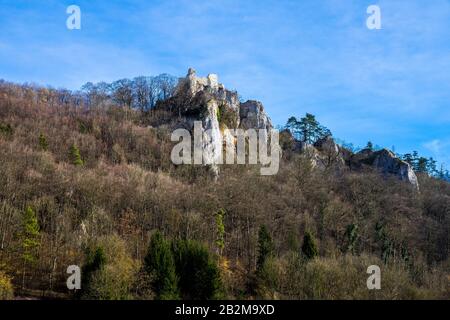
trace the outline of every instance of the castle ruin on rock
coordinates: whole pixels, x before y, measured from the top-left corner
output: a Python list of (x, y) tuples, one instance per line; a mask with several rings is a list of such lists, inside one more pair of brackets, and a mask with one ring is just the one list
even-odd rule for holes
[(194, 125), (194, 121), (201, 121), (204, 130), (201, 147), (203, 151), (203, 159), (205, 164), (211, 164), (212, 169), (217, 173), (218, 169), (215, 164), (221, 162), (223, 146), (224, 142), (234, 141), (234, 137), (225, 129), (272, 129), (272, 124), (270, 119), (267, 115), (261, 102), (253, 100), (249, 100), (243, 103), (239, 101), (239, 97), (236, 91), (227, 90), (224, 85), (220, 83), (216, 74), (210, 74), (206, 77), (198, 77), (195, 70), (190, 68), (185, 78), (180, 78), (173, 97), (170, 99), (176, 103), (176, 108), (180, 109), (179, 114), (182, 118), (182, 126), (192, 132)]

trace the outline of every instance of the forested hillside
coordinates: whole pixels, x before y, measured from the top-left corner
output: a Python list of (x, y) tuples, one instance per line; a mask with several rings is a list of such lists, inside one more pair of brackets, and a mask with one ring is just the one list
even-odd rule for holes
[[(279, 172), (272, 176), (260, 176), (258, 168), (248, 165), (224, 165), (218, 178), (211, 176), (207, 168), (200, 166), (174, 166), (169, 158), (172, 147), (169, 124), (174, 115), (156, 101), (169, 98), (173, 89), (173, 83), (165, 78), (166, 89), (155, 94), (154, 101), (141, 101), (139, 106), (128, 94), (132, 91), (116, 90), (114, 98), (91, 84), (82, 93), (0, 82), (0, 299), (18, 296), (51, 297), (78, 299), (206, 299), (222, 298), (305, 299), (425, 299), (430, 298), (449, 299), (450, 189), (449, 183), (423, 172), (416, 172), (420, 187), (419, 191), (394, 177), (386, 177), (369, 168), (352, 169), (331, 164), (323, 168), (314, 167), (306, 156), (285, 145)], [(69, 264), (82, 267), (82, 289), (74, 294), (66, 288), (67, 270)], [(368, 290), (366, 285), (368, 265), (380, 265), (382, 274), (382, 290)]]

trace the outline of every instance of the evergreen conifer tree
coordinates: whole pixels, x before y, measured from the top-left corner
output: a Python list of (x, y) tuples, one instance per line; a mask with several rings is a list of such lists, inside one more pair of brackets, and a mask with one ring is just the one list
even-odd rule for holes
[(306, 232), (304, 236), (304, 239), (302, 247), (302, 252), (307, 259), (311, 259), (315, 258), (318, 254), (318, 250), (313, 236), (310, 232)]
[(173, 243), (173, 249), (177, 271), (180, 281), (180, 290), (184, 299), (197, 299), (201, 300), (220, 299), (223, 293), (223, 288), (220, 271), (215, 260), (211, 255), (205, 246), (195, 241), (185, 240), (181, 240)]
[(262, 270), (263, 267), (265, 262), (266, 262), (267, 258), (273, 255), (273, 249), (274, 251), (272, 238), (270, 235), (266, 226), (262, 225), (259, 230), (258, 235), (258, 249), (257, 268), (257, 272), (261, 270)]
[(43, 151), (47, 151), (48, 149), (48, 143), (46, 137), (41, 133), (39, 136), (39, 145)]
[(22, 218), (22, 231), (20, 235), (22, 251), (23, 266), (22, 283), (22, 287), (24, 287), (25, 283), (26, 267), (36, 261), (38, 253), (37, 250), (40, 244), (39, 237), (40, 236), (38, 220), (35, 212), (29, 205), (24, 212)]
[(80, 152), (78, 147), (74, 144), (73, 144), (70, 149), (70, 158), (73, 164), (77, 166), (85, 164), (81, 158)]
[(147, 254), (144, 260), (144, 271), (151, 276), (151, 286), (157, 297), (155, 298), (165, 300), (178, 299), (179, 296), (178, 291), (178, 279), (175, 266), (174, 259), (170, 244), (167, 240), (164, 239), (161, 233), (157, 232), (152, 236)]

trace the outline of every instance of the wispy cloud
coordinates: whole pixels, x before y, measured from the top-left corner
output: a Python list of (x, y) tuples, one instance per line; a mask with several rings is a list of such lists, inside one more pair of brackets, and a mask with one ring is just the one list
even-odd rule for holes
[(441, 159), (446, 165), (450, 164), (450, 138), (446, 140), (435, 139), (424, 143), (423, 146), (426, 149), (431, 153), (434, 158)]
[(437, 154), (441, 152), (443, 147), (442, 142), (438, 139), (436, 139), (425, 143), (424, 146), (424, 147), (428, 149), (435, 154)]

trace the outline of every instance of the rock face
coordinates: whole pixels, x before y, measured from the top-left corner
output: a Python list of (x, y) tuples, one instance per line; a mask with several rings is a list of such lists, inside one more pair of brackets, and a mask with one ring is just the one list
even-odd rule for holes
[(270, 119), (267, 115), (261, 102), (250, 100), (244, 103), (240, 103), (238, 93), (234, 91), (226, 90), (223, 84), (219, 83), (218, 76), (214, 74), (210, 74), (206, 77), (197, 77), (195, 69), (189, 68), (186, 78), (180, 78), (172, 100), (176, 104), (183, 100), (183, 106), (179, 108), (179, 115), (185, 118), (180, 125), (186, 128), (192, 130), (194, 121), (202, 121), (203, 129), (206, 131), (203, 136), (204, 164), (210, 164), (215, 173), (218, 173), (218, 168), (215, 164), (222, 156), (223, 141), (232, 141), (233, 137), (224, 134), (225, 129), (272, 129), (272, 124)]
[(351, 158), (351, 165), (355, 166), (359, 166), (362, 164), (369, 165), (373, 167), (378, 169), (382, 174), (388, 175), (392, 175), (397, 176), (401, 180), (410, 183), (414, 188), (418, 190), (419, 186), (417, 177), (410, 165), (406, 162), (400, 159), (394, 155), (391, 151), (384, 149), (377, 151), (373, 151), (369, 149), (365, 149), (355, 154)]
[(324, 152), (330, 152), (334, 154), (338, 154), (340, 151), (340, 147), (335, 143), (334, 139), (330, 136), (327, 136), (323, 138), (314, 143), (314, 147), (315, 147), (321, 151)]
[(213, 74), (208, 75), (206, 78), (200, 78), (196, 76), (196, 72), (193, 68), (189, 68), (187, 76), (184, 78), (180, 78), (176, 91), (176, 94), (179, 93), (179, 89), (187, 87), (191, 95), (193, 96), (197, 93), (201, 91), (207, 91), (216, 92), (220, 90), (224, 90), (224, 87), (218, 83), (218, 79), (217, 75)]
[(322, 169), (326, 168), (332, 165), (344, 168), (348, 166), (351, 169), (361, 169), (364, 165), (375, 168), (384, 175), (396, 176), (401, 180), (411, 184), (416, 190), (420, 190), (417, 177), (412, 168), (408, 163), (400, 159), (387, 149), (383, 149), (378, 151), (373, 151), (369, 149), (364, 149), (357, 153), (353, 153), (349, 150), (338, 145), (331, 136), (324, 137), (312, 145), (296, 140), (287, 129), (280, 134), (284, 137), (285, 148), (294, 152), (301, 153), (310, 159), (313, 166)]
[(223, 110), (234, 113), (236, 120), (232, 128), (253, 129), (272, 129), (272, 124), (270, 119), (267, 115), (261, 102), (253, 100), (249, 100), (240, 104), (238, 93), (234, 91), (226, 90), (223, 84), (219, 83), (217, 74), (210, 74), (206, 77), (197, 77), (195, 69), (190, 68), (186, 77), (180, 78), (175, 92), (175, 96), (184, 94), (187, 92), (190, 97), (207, 96), (208, 100), (215, 100), (218, 106)]
[(193, 68), (189, 68), (187, 76), (184, 78), (180, 78), (177, 86), (175, 90), (175, 96), (185, 94), (187, 90), (188, 96), (194, 97), (197, 95), (207, 94), (219, 101), (226, 102), (227, 106), (233, 110), (238, 113), (240, 104), (237, 92), (226, 90), (223, 84), (219, 83), (217, 74), (210, 74), (206, 77), (197, 77), (196, 72)]
[[(234, 141), (234, 137), (226, 134), (225, 129), (272, 129), (272, 122), (265, 112), (261, 102), (252, 100), (240, 103), (237, 92), (228, 90), (219, 82), (217, 74), (210, 74), (206, 77), (197, 77), (195, 70), (190, 68), (186, 77), (180, 78), (174, 96), (165, 102), (164, 106), (178, 115), (179, 120), (178, 125), (189, 130), (194, 130), (194, 121), (201, 121), (204, 131), (201, 147), (203, 151), (203, 163), (208, 164), (215, 174), (218, 174), (218, 164), (223, 158), (224, 141)], [(302, 152), (311, 159), (313, 165), (320, 168), (326, 168), (332, 165), (343, 167), (347, 165), (351, 168), (361, 168), (364, 164), (378, 169), (382, 174), (396, 176), (400, 179), (409, 183), (418, 189), (417, 177), (409, 164), (396, 157), (393, 153), (386, 149), (374, 152), (368, 149), (363, 150), (355, 154), (339, 145), (329, 136), (319, 140), (313, 145), (308, 144), (295, 140), (289, 132), (283, 133), (285, 142), (293, 152)]]
[(269, 130), (272, 126), (271, 120), (268, 117), (264, 111), (264, 108), (261, 102), (252, 100), (248, 100), (247, 102), (240, 104), (240, 120), (241, 128), (246, 129), (265, 129)]
[(333, 164), (344, 165), (345, 163), (344, 157), (345, 153), (345, 149), (344, 149), (337, 144), (331, 136), (327, 136), (318, 140), (313, 146), (321, 152), (321, 156), (322, 162), (324, 166), (328, 166)]
[(345, 150), (338, 145), (331, 136), (328, 136), (318, 140), (314, 145), (299, 141), (295, 141), (294, 150), (298, 150), (310, 159), (312, 166), (317, 168), (324, 169), (329, 167), (333, 165), (338, 166), (344, 166), (345, 162), (344, 158)]
[(222, 136), (217, 115), (218, 104), (216, 100), (212, 99), (207, 102), (207, 112), (202, 120), (203, 126), (204, 131), (203, 132), (202, 146), (200, 147), (204, 150), (203, 157), (204, 164), (213, 165), (211, 167), (216, 175), (218, 174), (218, 167), (214, 164), (216, 164), (220, 161), (222, 153)]

